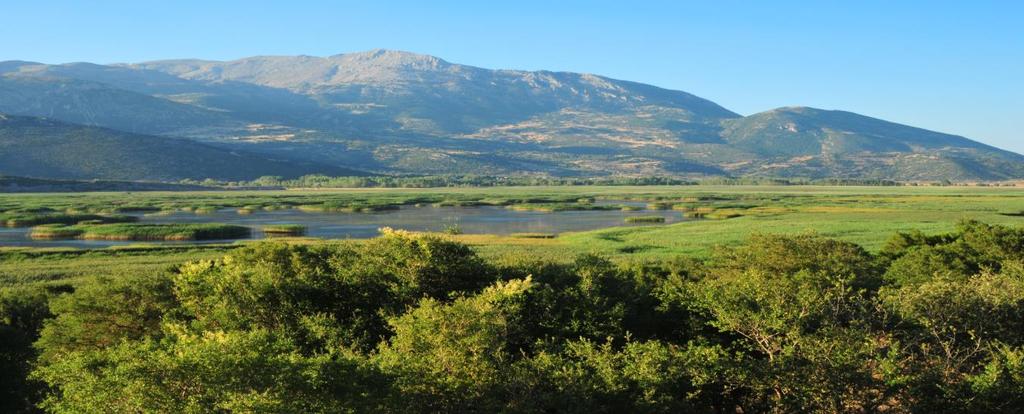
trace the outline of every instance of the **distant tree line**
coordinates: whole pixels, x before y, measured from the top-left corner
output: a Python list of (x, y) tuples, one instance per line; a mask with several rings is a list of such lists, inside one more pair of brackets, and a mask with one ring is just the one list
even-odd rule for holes
[(642, 186), (665, 185), (687, 186), (700, 185), (822, 185), (845, 186), (895, 186), (904, 184), (893, 181), (872, 179), (859, 180), (849, 179), (789, 179), (746, 177), (739, 178), (719, 177), (709, 177), (697, 179), (688, 179), (658, 176), (642, 177), (563, 177), (537, 176), (490, 176), (468, 175), (410, 176), (357, 176), (335, 177), (320, 175), (308, 175), (292, 179), (275, 176), (266, 176), (250, 181), (184, 180), (180, 184), (203, 185), (213, 187), (272, 188), (414, 188), (469, 187), (532, 186)]

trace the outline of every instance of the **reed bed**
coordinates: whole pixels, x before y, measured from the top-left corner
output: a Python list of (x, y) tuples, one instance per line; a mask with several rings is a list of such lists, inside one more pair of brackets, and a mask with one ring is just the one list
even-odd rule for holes
[(515, 211), (533, 211), (548, 212), (571, 211), (599, 211), (616, 210), (620, 206), (608, 205), (598, 205), (582, 203), (567, 203), (563, 204), (555, 203), (546, 203), (542, 204), (515, 204), (505, 207)]
[(633, 216), (627, 217), (623, 220), (627, 223), (634, 224), (649, 224), (664, 223), (666, 220), (666, 218), (662, 216)]
[(223, 240), (247, 238), (251, 236), (251, 231), (248, 227), (216, 223), (188, 224), (155, 224), (120, 223), (114, 224), (75, 225), (71, 226), (49, 225), (33, 227), (29, 235), (36, 239), (74, 239), (128, 241), (180, 241)]
[(306, 234), (308, 230), (307, 226), (295, 224), (280, 224), (276, 225), (267, 225), (262, 227), (261, 229), (266, 236), (271, 237), (293, 237), (302, 236)]
[(299, 210), (308, 212), (343, 213), (363, 213), (398, 210), (402, 206), (398, 204), (347, 204), (325, 203), (324, 204), (308, 205), (301, 205), (297, 207)]
[(6, 227), (28, 227), (47, 224), (59, 224), (68, 225), (75, 224), (86, 221), (98, 221), (104, 223), (125, 223), (137, 221), (136, 217), (130, 216), (114, 215), (84, 214), (78, 213), (74, 214), (62, 213), (16, 213), (14, 214), (0, 214), (0, 220)]
[(553, 239), (557, 237), (557, 235), (552, 233), (514, 233), (509, 236), (513, 238), (524, 239)]

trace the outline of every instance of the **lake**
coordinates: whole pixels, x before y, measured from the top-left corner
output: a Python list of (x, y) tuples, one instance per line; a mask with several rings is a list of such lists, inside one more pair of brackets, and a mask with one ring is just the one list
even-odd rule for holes
[[(328, 239), (360, 239), (378, 236), (378, 228), (385, 227), (414, 231), (442, 231), (455, 225), (463, 233), (470, 234), (559, 233), (592, 230), (617, 226), (627, 226), (624, 218), (632, 216), (660, 216), (665, 218), (666, 224), (686, 220), (679, 212), (654, 210), (636, 211), (607, 210), (550, 212), (516, 211), (497, 206), (461, 207), (404, 206), (397, 210), (370, 213), (306, 212), (295, 210), (261, 211), (246, 215), (239, 214), (234, 210), (223, 210), (208, 214), (180, 212), (164, 215), (138, 215), (141, 223), (223, 223), (253, 227), (253, 238), (265, 238), (259, 227), (274, 224), (299, 224), (308, 227), (307, 236)], [(134, 241), (79, 240), (34, 240), (28, 237), (29, 228), (0, 228), (0, 246), (67, 247), (81, 247), (90, 248), (141, 243)], [(151, 243), (215, 243), (224, 241), (146, 242)], [(645, 204), (616, 202), (617, 204), (642, 206)]]

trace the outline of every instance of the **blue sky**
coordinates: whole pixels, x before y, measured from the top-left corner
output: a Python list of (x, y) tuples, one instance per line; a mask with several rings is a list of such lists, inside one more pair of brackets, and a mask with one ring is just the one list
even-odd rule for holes
[(5, 1), (0, 21), (0, 60), (27, 60), (55, 63), (78, 61), (109, 63), (188, 57), (230, 59), (253, 55), (326, 55), (379, 48), (399, 49), (435, 55), (454, 62), (492, 68), (539, 69), (587, 72), (692, 92), (745, 115), (789, 104), (848, 110), (920, 127), (958, 134), (1010, 150), (1024, 151), (1024, 1), (705, 1), (443, 1), (186, 1), (36, 1)]

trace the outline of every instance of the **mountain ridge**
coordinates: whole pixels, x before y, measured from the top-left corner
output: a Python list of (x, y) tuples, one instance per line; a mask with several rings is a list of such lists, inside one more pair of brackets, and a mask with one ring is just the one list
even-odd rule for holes
[(184, 138), (257, 154), (380, 173), (601, 176), (610, 175), (713, 175), (916, 180), (987, 180), (1024, 178), (1024, 156), (963, 138), (847, 112), (803, 107), (782, 107), (743, 117), (711, 101), (685, 92), (585, 73), (488, 69), (454, 63), (434, 56), (383, 49), (326, 56), (256, 56), (227, 61), (180, 59), (109, 65), (81, 63), (50, 65), (27, 62), (0, 62), (0, 111), (27, 116), (45, 116), (68, 122), (162, 136)]

